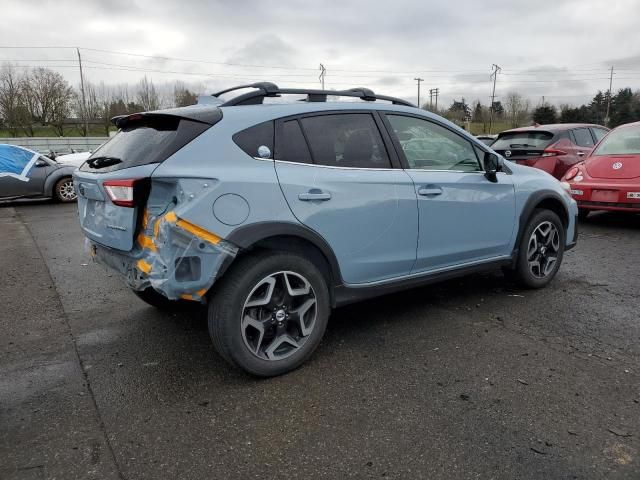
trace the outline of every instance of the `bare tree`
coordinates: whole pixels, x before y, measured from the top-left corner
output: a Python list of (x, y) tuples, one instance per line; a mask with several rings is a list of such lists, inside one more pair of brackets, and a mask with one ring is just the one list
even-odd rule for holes
[(13, 136), (15, 136), (20, 125), (20, 117), (23, 112), (21, 85), (21, 77), (17, 72), (14, 66), (8, 63), (3, 65), (0, 71), (0, 116)]
[(506, 114), (512, 127), (517, 127), (524, 123), (529, 115), (530, 103), (528, 99), (526, 99), (520, 94), (516, 92), (509, 92), (506, 97)]
[(138, 103), (142, 106), (144, 111), (157, 110), (160, 106), (160, 99), (157, 91), (152, 81), (145, 76), (141, 80), (138, 85), (137, 97)]
[(196, 94), (192, 92), (187, 88), (183, 82), (177, 81), (174, 86), (174, 103), (173, 101), (175, 107), (181, 107), (191, 105), (197, 104), (197, 98)]

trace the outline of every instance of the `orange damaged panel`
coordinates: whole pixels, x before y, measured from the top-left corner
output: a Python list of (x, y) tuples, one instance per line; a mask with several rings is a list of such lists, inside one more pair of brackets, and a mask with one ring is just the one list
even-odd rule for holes
[(157, 249), (152, 239), (142, 233), (140, 233), (137, 239), (139, 244), (143, 249), (145, 248), (151, 251), (156, 252), (157, 252)]
[(182, 219), (179, 219), (176, 223), (177, 226), (186, 231), (192, 234), (197, 237), (209, 242), (215, 245), (221, 241), (221, 237), (218, 236), (206, 230), (199, 226)]
[(149, 274), (152, 268), (150, 264), (143, 259), (140, 259), (137, 263), (137, 267), (138, 269), (146, 274)]
[(176, 222), (177, 221), (177, 217), (174, 211), (171, 211), (166, 214), (165, 213), (164, 219), (169, 222), (172, 223)]

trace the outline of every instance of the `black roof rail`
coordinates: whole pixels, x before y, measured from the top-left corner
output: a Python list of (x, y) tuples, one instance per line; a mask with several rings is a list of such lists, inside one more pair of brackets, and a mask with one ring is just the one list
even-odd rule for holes
[(391, 102), (393, 104), (413, 107), (417, 107), (410, 102), (399, 98), (375, 94), (372, 90), (362, 87), (345, 90), (300, 89), (296, 88), (280, 88), (273, 83), (267, 82), (258, 82), (229, 88), (213, 94), (214, 97), (218, 97), (223, 94), (240, 89), (252, 88), (256, 90), (240, 95), (225, 102), (221, 106), (230, 106), (262, 104), (265, 97), (279, 97), (284, 94), (298, 94), (307, 95), (306, 101), (311, 102), (326, 102), (328, 96), (333, 96), (352, 97), (359, 98), (364, 101), (371, 101), (382, 100)]

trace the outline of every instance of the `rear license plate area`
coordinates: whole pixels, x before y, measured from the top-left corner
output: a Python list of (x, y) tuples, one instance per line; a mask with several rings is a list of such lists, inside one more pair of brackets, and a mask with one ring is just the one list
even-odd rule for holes
[(592, 190), (591, 201), (602, 202), (618, 202), (618, 198), (619, 194), (617, 190)]

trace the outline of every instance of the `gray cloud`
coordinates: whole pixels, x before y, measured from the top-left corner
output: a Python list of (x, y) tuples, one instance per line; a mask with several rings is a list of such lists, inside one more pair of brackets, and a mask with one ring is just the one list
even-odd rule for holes
[[(34, 0), (4, 0), (0, 45), (68, 45), (234, 64), (184, 62), (83, 51), (89, 80), (111, 83), (136, 82), (146, 72), (122, 70), (126, 68), (168, 71), (147, 73), (157, 84), (177, 80), (202, 83), (210, 90), (252, 80), (271, 80), (284, 85), (317, 87), (320, 62), (328, 68), (327, 85), (333, 88), (367, 86), (381, 92), (416, 100), (415, 76), (425, 77), (424, 89), (440, 88), (440, 106), (455, 98), (478, 99), (486, 103), (490, 94), (489, 76), (492, 63), (502, 65), (504, 74), (498, 77), (497, 98), (515, 89), (535, 100), (544, 95), (551, 101), (578, 103), (588, 100), (598, 89), (608, 89), (606, 68), (613, 63), (629, 72), (615, 77), (614, 88), (625, 86), (639, 88), (640, 72), (640, 47), (629, 39), (637, 38), (637, 0), (538, 0), (534, 5), (528, 0), (471, 0), (455, 2), (430, 2), (406, 0), (374, 4), (364, 0), (345, 1), (261, 0), (198, 0), (180, 3), (168, 0), (102, 1), (60, 0), (56, 2), (38, 2)], [(1, 50), (0, 59), (54, 65), (75, 85), (78, 81), (73, 50)], [(243, 64), (282, 66), (287, 68), (250, 68)], [(45, 60), (69, 59), (66, 68)], [(121, 67), (102, 66), (91, 62), (113, 63)]]

